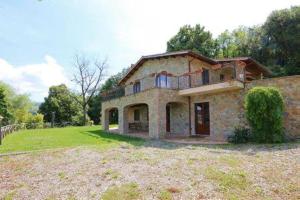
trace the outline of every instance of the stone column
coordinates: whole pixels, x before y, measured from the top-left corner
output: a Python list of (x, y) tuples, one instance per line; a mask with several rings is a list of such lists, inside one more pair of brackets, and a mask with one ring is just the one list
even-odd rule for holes
[(119, 113), (117, 114), (119, 114), (118, 119), (119, 128), (119, 132), (123, 134), (127, 134), (128, 132), (128, 109), (125, 105), (125, 107), (122, 108), (122, 107), (118, 109)]
[(158, 89), (152, 98), (154, 100), (148, 105), (149, 107), (149, 137), (158, 139), (164, 137), (166, 133), (166, 104), (164, 100), (163, 99), (165, 98), (163, 93)]
[(104, 130), (108, 131), (109, 129), (109, 110), (107, 109), (102, 109), (101, 123)]

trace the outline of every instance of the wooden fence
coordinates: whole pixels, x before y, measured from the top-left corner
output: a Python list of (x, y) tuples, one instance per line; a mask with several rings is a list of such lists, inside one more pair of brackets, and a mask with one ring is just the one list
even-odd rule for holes
[(0, 145), (2, 144), (2, 140), (3, 140), (5, 136), (11, 133), (20, 129), (21, 127), (22, 129), (22, 125), (18, 124), (12, 124), (14, 125), (9, 125), (1, 127), (0, 128)]

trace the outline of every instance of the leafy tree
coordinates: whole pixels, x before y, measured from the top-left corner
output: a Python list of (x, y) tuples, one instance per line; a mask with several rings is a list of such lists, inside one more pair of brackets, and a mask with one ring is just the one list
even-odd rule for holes
[(296, 74), (300, 74), (300, 51), (299, 53), (300, 45), (300, 6), (296, 6), (289, 9), (285, 9), (273, 11), (264, 24), (263, 29), (267, 38), (265, 47), (268, 52), (270, 52), (268, 60), (271, 60), (273, 65), (277, 65), (283, 68), (285, 74), (289, 75)]
[(213, 57), (218, 54), (217, 53), (216, 42), (212, 37), (212, 35), (209, 31), (205, 31), (205, 27), (203, 27), (199, 24), (196, 24), (195, 27), (189, 26), (191, 25), (186, 25), (180, 28), (179, 32), (167, 42), (167, 52), (177, 51), (182, 50), (192, 50), (201, 54), (205, 56), (212, 57)]
[(237, 47), (234, 41), (234, 38), (231, 33), (227, 30), (226, 30), (222, 33), (221, 33), (217, 39), (218, 49), (219, 47), (218, 56), (220, 58), (225, 58), (234, 57), (234, 55), (236, 51)]
[(11, 115), (8, 111), (8, 105), (7, 98), (6, 98), (4, 89), (0, 87), (0, 116), (4, 118), (2, 120), (0, 124), (0, 125), (4, 124), (4, 125), (9, 123), (10, 118), (11, 120)]
[(284, 110), (283, 102), (283, 98), (280, 93), (279, 90), (273, 87), (254, 87), (248, 92), (245, 98), (245, 102), (246, 116), (250, 124), (253, 133), (253, 137), (254, 141), (263, 143), (267, 143), (282, 142), (284, 138), (283, 133), (283, 108)]
[[(89, 105), (88, 114), (92, 121), (93, 120), (95, 124), (99, 124), (100, 123), (101, 107), (101, 103), (102, 101), (101, 96), (101, 92), (103, 92), (111, 90), (118, 87), (118, 84), (120, 80), (124, 77), (127, 72), (129, 68), (124, 68), (123, 70), (115, 75), (113, 75), (107, 79), (101, 87), (97, 94), (93, 97), (92, 97), (90, 103), (89, 101)], [(116, 120), (118, 119), (114, 119), (114, 122), (118, 121)]]
[(52, 118), (52, 112), (55, 112), (55, 122), (58, 123), (69, 122), (73, 122), (74, 116), (78, 115), (80, 111), (80, 107), (78, 105), (74, 100), (72, 96), (73, 95), (69, 90), (66, 85), (62, 84), (61, 85), (55, 86), (50, 87), (48, 97), (45, 98), (43, 103), (40, 105), (39, 109), (39, 113), (42, 113), (44, 116), (44, 120), (47, 122), (51, 122)]
[(231, 33), (227, 30), (220, 34), (217, 39), (218, 47), (219, 48), (218, 53), (218, 57), (222, 58), (226, 58), (244, 56), (250, 56), (256, 58), (260, 57), (262, 54), (262, 31), (260, 26), (256, 26), (250, 27), (241, 26), (236, 29), (234, 29)]
[(97, 94), (93, 97), (89, 103), (88, 116), (89, 116), (91, 120), (93, 120), (95, 124), (99, 124), (100, 123), (101, 109), (101, 101), (102, 103), (101, 94), (99, 93)]
[(11, 114), (10, 119), (11, 123), (22, 123), (26, 121), (29, 113), (32, 108), (33, 103), (31, 101), (28, 95), (26, 94), (17, 94), (13, 88), (9, 85), (2, 82), (0, 82), (0, 88), (2, 88), (3, 89), (8, 102), (7, 105), (8, 112)]

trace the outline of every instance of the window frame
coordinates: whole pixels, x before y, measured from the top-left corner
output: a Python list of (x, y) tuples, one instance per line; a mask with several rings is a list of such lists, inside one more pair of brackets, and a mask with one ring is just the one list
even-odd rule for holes
[(169, 88), (170, 86), (170, 80), (168, 75), (166, 74), (159, 74), (156, 76), (155, 83), (156, 87), (163, 88)]
[(202, 84), (204, 85), (208, 85), (210, 81), (209, 78), (209, 70), (207, 69), (203, 69), (202, 76)]
[(135, 94), (140, 92), (141, 90), (141, 85), (140, 81), (136, 81), (133, 86), (133, 93)]

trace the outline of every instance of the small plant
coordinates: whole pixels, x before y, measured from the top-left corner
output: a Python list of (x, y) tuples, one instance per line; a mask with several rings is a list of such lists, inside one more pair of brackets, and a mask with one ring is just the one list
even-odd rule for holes
[(159, 195), (159, 199), (162, 200), (172, 200), (173, 199), (172, 194), (170, 191), (166, 190), (162, 190)]
[(282, 142), (284, 141), (283, 128), (283, 111), (284, 107), (283, 98), (278, 89), (271, 87), (253, 87), (247, 94), (245, 98), (245, 102), (246, 116), (248, 120), (251, 127), (251, 130), (253, 134), (253, 138), (255, 142), (266, 143), (271, 143)]
[(129, 183), (127, 184), (122, 184), (124, 185), (110, 187), (109, 189), (105, 191), (101, 198), (101, 200), (115, 200), (119, 199), (126, 200), (135, 200), (142, 199), (141, 196), (142, 198), (141, 192), (136, 183)]
[(236, 127), (234, 131), (234, 135), (228, 137), (228, 141), (232, 143), (238, 144), (241, 143), (246, 143), (250, 141), (251, 139), (250, 129), (243, 127)]

